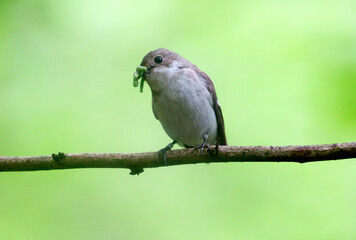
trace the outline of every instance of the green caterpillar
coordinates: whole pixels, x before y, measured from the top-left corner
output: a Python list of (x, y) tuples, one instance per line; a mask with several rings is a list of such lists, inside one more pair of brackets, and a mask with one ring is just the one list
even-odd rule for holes
[(136, 87), (139, 85), (139, 81), (141, 78), (140, 87), (140, 92), (143, 92), (143, 88), (145, 79), (144, 80), (143, 75), (147, 72), (147, 68), (143, 66), (138, 66), (136, 69), (136, 71), (133, 76), (133, 86)]

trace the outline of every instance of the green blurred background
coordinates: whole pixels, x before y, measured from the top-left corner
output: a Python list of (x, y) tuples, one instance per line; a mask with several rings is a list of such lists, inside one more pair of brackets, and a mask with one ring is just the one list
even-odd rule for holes
[[(156, 151), (170, 141), (151, 111), (151, 94), (147, 84), (142, 95), (132, 84), (132, 74), (144, 55), (149, 51), (163, 46), (175, 51), (197, 65), (213, 79), (224, 114), (229, 145), (270, 145), (315, 144), (356, 141), (356, 4), (355, 0), (283, 1), (112, 1), (1, 0), (0, 6), (0, 156), (48, 155), (60, 151), (70, 153), (93, 152), (131, 152)], [(128, 170), (114, 169), (87, 169), (8, 173), (0, 173), (0, 239), (274, 239), (356, 239), (356, 162), (351, 160), (305, 164), (281, 163), (241, 163), (190, 165), (146, 170), (141, 176), (130, 176)]]

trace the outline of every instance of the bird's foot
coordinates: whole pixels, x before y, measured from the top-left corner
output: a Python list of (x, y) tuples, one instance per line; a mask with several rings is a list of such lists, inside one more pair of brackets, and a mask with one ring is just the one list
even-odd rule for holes
[(201, 156), (204, 150), (204, 148), (208, 148), (211, 146), (207, 143), (208, 135), (206, 134), (203, 135), (203, 140), (204, 140), (202, 144), (194, 148), (193, 152), (199, 149), (200, 149), (200, 154)]
[(219, 150), (220, 138), (218, 138), (215, 146), (215, 155), (218, 156), (219, 154)]
[(167, 165), (166, 152), (171, 150), (176, 142), (177, 141), (173, 141), (173, 142), (169, 144), (165, 147), (159, 150), (158, 153), (158, 157), (161, 158), (163, 157), (164, 163), (165, 161), (165, 165)]
[(204, 143), (194, 148), (193, 152), (199, 149), (200, 149), (200, 154), (201, 156), (205, 148), (209, 148), (211, 146), (207, 143)]

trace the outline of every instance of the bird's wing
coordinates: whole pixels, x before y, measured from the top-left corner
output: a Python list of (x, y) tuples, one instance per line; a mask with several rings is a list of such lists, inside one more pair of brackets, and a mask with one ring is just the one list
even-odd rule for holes
[[(154, 115), (157, 120), (158, 120), (158, 118), (154, 108), (154, 104), (152, 104), (152, 110)], [(153, 97), (153, 96), (152, 95), (152, 97)]]
[(206, 73), (202, 72), (199, 73), (200, 77), (201, 77), (205, 80), (208, 90), (212, 96), (213, 100), (213, 107), (215, 114), (217, 122), (217, 124), (218, 130), (217, 128), (218, 133), (218, 137), (219, 145), (227, 145), (226, 135), (225, 132), (224, 121), (222, 111), (220, 105), (218, 101), (216, 92), (212, 81)]

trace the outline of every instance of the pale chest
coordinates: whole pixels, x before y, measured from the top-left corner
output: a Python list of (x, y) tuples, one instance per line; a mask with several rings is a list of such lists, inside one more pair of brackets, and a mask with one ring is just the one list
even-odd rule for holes
[(215, 144), (217, 133), (217, 124), (215, 114), (212, 105), (212, 96), (206, 87), (203, 79), (199, 79), (196, 75), (194, 78), (190, 78), (191, 75), (185, 74), (176, 74), (175, 77), (170, 79), (165, 88), (161, 90), (158, 94), (153, 93), (152, 100), (152, 105), (155, 116), (161, 123), (165, 131), (172, 139), (177, 141), (181, 145), (196, 146), (202, 143), (204, 134), (208, 134), (208, 144)]

